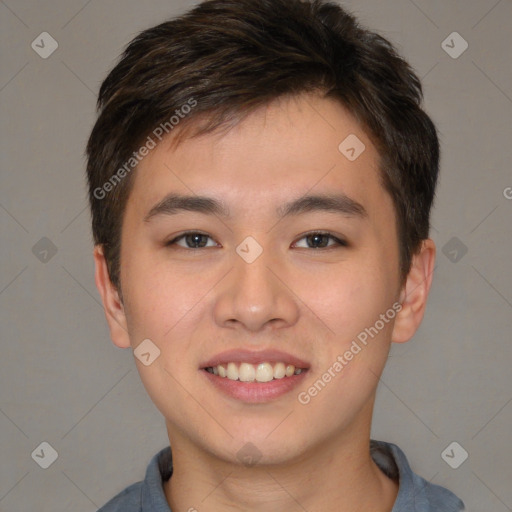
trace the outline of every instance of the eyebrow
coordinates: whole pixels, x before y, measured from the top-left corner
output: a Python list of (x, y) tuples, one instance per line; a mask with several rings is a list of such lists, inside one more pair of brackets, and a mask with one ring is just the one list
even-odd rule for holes
[[(325, 211), (348, 216), (363, 218), (368, 217), (367, 212), (363, 205), (344, 194), (328, 195), (323, 194), (303, 196), (284, 204), (277, 208), (276, 213), (279, 219), (290, 216), (303, 214), (318, 211)], [(211, 197), (201, 196), (190, 196), (171, 193), (153, 206), (144, 219), (146, 223), (156, 216), (165, 215), (173, 215), (184, 211), (188, 211), (217, 216), (228, 219), (232, 218), (228, 208), (223, 202)]]

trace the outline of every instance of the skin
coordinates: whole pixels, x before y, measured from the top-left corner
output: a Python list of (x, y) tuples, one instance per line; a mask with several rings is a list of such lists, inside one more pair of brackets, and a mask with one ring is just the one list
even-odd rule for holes
[[(377, 385), (392, 343), (409, 341), (421, 322), (431, 282), (435, 256), (435, 244), (428, 238), (415, 256), (405, 284), (399, 277), (399, 246), (392, 200), (379, 181), (378, 152), (354, 118), (337, 102), (310, 95), (278, 100), (256, 111), (232, 129), (185, 140), (176, 147), (165, 140), (139, 164), (123, 221), (121, 259), (122, 302), (110, 281), (101, 247), (95, 247), (96, 283), (102, 297), (112, 340), (119, 347), (133, 349), (148, 337), (162, 352), (149, 367), (135, 359), (143, 384), (165, 418), (174, 461), (174, 474), (163, 488), (173, 512), (233, 510), (270, 511), (391, 511), (399, 486), (380, 471), (369, 455), (370, 424)], [(206, 380), (199, 365), (220, 352), (237, 347), (252, 350), (279, 349), (305, 359), (311, 366), (299, 388), (265, 404), (247, 404), (225, 396)], [(348, 348), (359, 333), (371, 326), (398, 300), (403, 308), (306, 406), (298, 402), (297, 393), (308, 389)], [(310, 193), (342, 193), (364, 206), (366, 216), (317, 211), (278, 219), (275, 209), (284, 203)], [(232, 214), (230, 219), (194, 212), (156, 216), (145, 222), (144, 217), (168, 192), (215, 197), (224, 201)], [(337, 148), (349, 134), (356, 134), (367, 149), (352, 163)], [(234, 250), (249, 235), (261, 245), (263, 253), (249, 265)], [(205, 248), (194, 249), (183, 239), (171, 247), (164, 244), (185, 231), (201, 231)], [(243, 466), (236, 453), (250, 441), (262, 455), (257, 465)], [(348, 241), (345, 247), (326, 237), (319, 240), (330, 247), (318, 248), (304, 235), (321, 230)]]

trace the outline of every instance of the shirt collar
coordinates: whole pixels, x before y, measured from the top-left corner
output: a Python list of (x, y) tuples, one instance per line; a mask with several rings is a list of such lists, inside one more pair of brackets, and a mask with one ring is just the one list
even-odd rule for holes
[[(399, 481), (399, 491), (392, 512), (415, 511), (427, 511), (432, 510), (430, 506), (433, 491), (440, 493), (444, 502), (453, 500), (453, 508), (448, 508), (444, 510), (462, 510), (460, 500), (454, 495), (445, 489), (427, 482), (412, 471), (405, 455), (399, 447), (391, 443), (387, 443), (382, 441), (370, 440), (370, 453), (377, 466), (390, 478)], [(163, 484), (172, 476), (172, 457), (171, 448), (168, 446), (156, 454), (151, 460), (147, 469), (141, 495), (141, 512), (172, 512), (166, 500)]]

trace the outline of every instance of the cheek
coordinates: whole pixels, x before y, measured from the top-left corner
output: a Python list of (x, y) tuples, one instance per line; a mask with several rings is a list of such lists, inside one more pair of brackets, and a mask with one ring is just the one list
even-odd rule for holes
[(170, 336), (175, 327), (179, 325), (201, 300), (208, 280), (203, 277), (199, 278), (196, 272), (193, 277), (185, 274), (176, 266), (166, 265), (143, 253), (139, 253), (136, 257), (126, 257), (123, 269), (124, 275), (123, 294), (125, 298), (125, 309), (130, 330), (130, 334), (138, 337), (142, 336), (164, 340)]
[(188, 409), (184, 396), (194, 375), (189, 364), (193, 355), (191, 344), (199, 317), (206, 314), (201, 300), (208, 287), (203, 291), (203, 284), (169, 267), (164, 269), (156, 262), (139, 254), (136, 258), (126, 259), (125, 271), (127, 279), (125, 308), (131, 342), (134, 349), (142, 340), (150, 339), (160, 354), (150, 365), (146, 366), (137, 360), (137, 368), (143, 384), (152, 400), (160, 411), (167, 417), (172, 417), (172, 411)]
[[(391, 283), (379, 265), (364, 264), (360, 269), (354, 268), (331, 274), (327, 291), (312, 307), (333, 332), (319, 342), (323, 348), (315, 374), (313, 383), (325, 379), (329, 380), (328, 389), (319, 393), (312, 410), (318, 407), (318, 414), (331, 417), (334, 429), (337, 423), (347, 420), (347, 411), (356, 411), (371, 397), (388, 356), (395, 311), (391, 309), (394, 301)], [(310, 293), (310, 300), (314, 300), (314, 295)], [(329, 371), (337, 376), (331, 378)], [(392, 312), (386, 316), (387, 310)], [(383, 321), (381, 315), (386, 315)]]
[[(387, 360), (393, 323), (395, 312), (392, 307), (394, 300), (388, 280), (378, 271), (379, 267), (366, 266), (364, 272), (342, 272), (332, 274), (327, 291), (311, 307), (333, 332), (318, 341), (322, 353), (315, 370), (303, 392), (301, 404), (307, 403), (306, 409), (312, 416), (326, 418), (323, 428), (335, 430), (347, 424), (354, 416), (371, 398), (374, 392), (380, 375)], [(315, 300), (314, 294), (310, 292), (309, 300)]]
[(325, 274), (317, 273), (313, 276), (304, 274), (302, 280), (297, 280), (294, 289), (303, 301), (329, 329), (331, 335), (335, 337), (342, 344), (353, 339), (359, 332), (370, 326), (393, 304), (395, 295), (394, 290), (396, 286), (393, 281), (378, 262), (360, 259), (359, 262), (345, 262), (335, 266), (331, 265), (326, 269)]

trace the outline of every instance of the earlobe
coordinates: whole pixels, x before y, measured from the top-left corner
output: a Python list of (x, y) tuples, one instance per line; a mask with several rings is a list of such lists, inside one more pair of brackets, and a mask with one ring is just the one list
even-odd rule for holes
[(118, 291), (112, 283), (108, 273), (108, 269), (103, 250), (102, 245), (96, 245), (93, 252), (95, 264), (95, 282), (102, 299), (106, 319), (109, 327), (111, 339), (115, 345), (121, 348), (129, 348), (130, 344), (124, 307), (119, 295)]
[(434, 266), (435, 262), (436, 248), (432, 239), (427, 239), (422, 242), (420, 250), (413, 256), (410, 270), (400, 295), (400, 301), (402, 308), (396, 317), (392, 335), (392, 342), (399, 343), (403, 343), (410, 340), (419, 327), (423, 318), (430, 289), (432, 283)]

